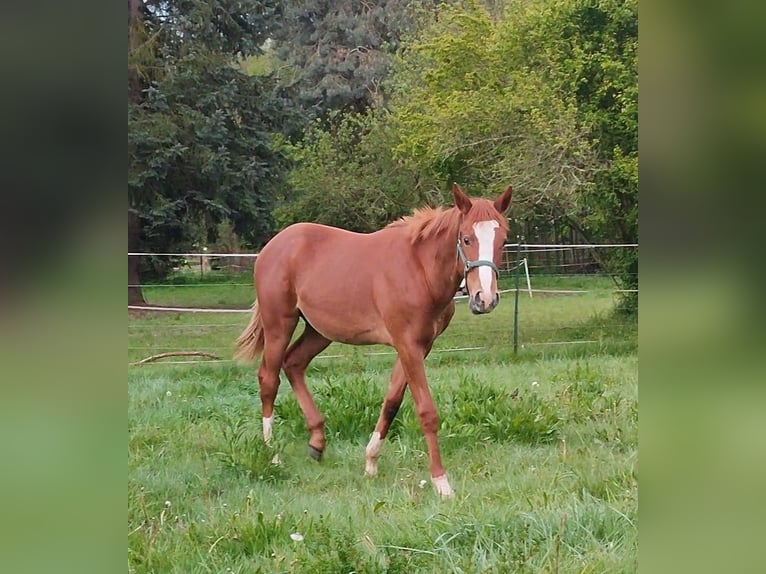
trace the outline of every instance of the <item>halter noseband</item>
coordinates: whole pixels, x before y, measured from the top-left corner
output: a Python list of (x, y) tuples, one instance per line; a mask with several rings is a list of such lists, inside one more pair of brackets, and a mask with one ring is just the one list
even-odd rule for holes
[(461, 245), (460, 238), (458, 238), (457, 245), (457, 252), (464, 265), (463, 273), (465, 278), (470, 270), (477, 267), (484, 266), (491, 267), (497, 276), (499, 276), (499, 269), (491, 260), (479, 260), (469, 261), (464, 252)]

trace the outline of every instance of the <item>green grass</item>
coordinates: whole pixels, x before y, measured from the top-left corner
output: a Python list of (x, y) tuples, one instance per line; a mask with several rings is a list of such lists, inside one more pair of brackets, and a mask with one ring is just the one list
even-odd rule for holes
[[(496, 311), (484, 317), (470, 316), (464, 303), (426, 363), (431, 389), (440, 412), (442, 456), (457, 494), (453, 500), (439, 500), (430, 487), (425, 448), (409, 393), (383, 447), (377, 478), (363, 476), (365, 446), (379, 412), (393, 358), (384, 347), (331, 346), (309, 369), (309, 384), (326, 419), (328, 446), (323, 463), (314, 463), (306, 454), (307, 431), (289, 384), (282, 384), (276, 406), (275, 445), (283, 464), (271, 465), (273, 450), (262, 443), (256, 370), (227, 363), (130, 367), (128, 373), (128, 563), (130, 572), (568, 572), (635, 572), (637, 568), (637, 387), (636, 325), (610, 313), (615, 299), (608, 284), (585, 295), (520, 297), (521, 350), (517, 356), (511, 350), (513, 296), (507, 293)], [(235, 337), (247, 322), (247, 315), (142, 314), (129, 318), (129, 361), (163, 349), (211, 350), (227, 357)], [(563, 345), (533, 345), (578, 339), (599, 342)], [(196, 304), (214, 305), (209, 289)], [(163, 288), (169, 301), (184, 288)], [(459, 352), (438, 352), (457, 347), (483, 347)], [(251, 304), (246, 298), (232, 306)]]
[(158, 284), (148, 284), (143, 286), (144, 297), (149, 304), (160, 306), (200, 307), (227, 308), (246, 308), (251, 305), (254, 295), (253, 278), (251, 273), (229, 274), (222, 272), (208, 272), (203, 275), (186, 272), (178, 273)]

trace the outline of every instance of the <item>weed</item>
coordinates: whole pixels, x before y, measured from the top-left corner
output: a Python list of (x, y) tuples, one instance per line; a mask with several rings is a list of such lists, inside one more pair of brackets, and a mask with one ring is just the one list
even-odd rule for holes
[(278, 439), (273, 439), (270, 444), (265, 444), (260, 431), (253, 428), (252, 419), (234, 418), (223, 413), (218, 419), (224, 447), (217, 454), (224, 469), (237, 473), (242, 473), (248, 480), (255, 481), (275, 482), (286, 479), (287, 475), (283, 465), (272, 462), (280, 449)]

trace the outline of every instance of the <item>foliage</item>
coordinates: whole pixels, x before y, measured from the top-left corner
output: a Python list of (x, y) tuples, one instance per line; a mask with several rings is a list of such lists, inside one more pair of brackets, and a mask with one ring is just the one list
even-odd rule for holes
[(156, 58), (173, 59), (190, 54), (201, 49), (215, 53), (242, 54), (255, 54), (271, 33), (276, 19), (280, 14), (280, 3), (275, 0), (244, 0), (234, 3), (223, 0), (141, 0), (141, 5), (143, 29)]
[(462, 379), (460, 388), (442, 410), (442, 429), (470, 444), (482, 441), (504, 442), (511, 439), (520, 443), (525, 442), (530, 444), (551, 443), (557, 438), (558, 417), (552, 405), (542, 400), (535, 394), (527, 393), (514, 397), (511, 389), (491, 387), (478, 380), (474, 373)]
[(464, 7), (445, 8), (430, 29), (424, 31), (401, 62), (394, 80), (396, 95), (392, 103), (402, 138), (397, 150), (402, 157), (446, 182), (458, 180), (469, 186), (500, 188), (512, 181), (516, 190), (514, 201), (515, 216), (525, 216), (537, 209), (544, 209), (546, 214), (560, 213), (571, 201), (571, 189), (575, 173), (593, 163), (593, 157), (581, 143), (575, 120), (575, 108), (571, 99), (554, 93), (552, 88), (541, 76), (541, 67), (530, 67), (524, 63), (524, 47), (520, 45), (527, 22), (534, 14), (530, 4), (518, 11), (509, 10), (506, 18), (495, 22), (481, 6), (469, 3)]
[[(234, 4), (215, 0), (182, 0), (141, 2), (140, 19), (130, 24), (134, 30), (133, 48), (129, 53), (129, 85), (128, 126), (128, 178), (129, 208), (140, 217), (140, 241), (137, 250), (162, 252), (184, 250), (215, 240), (217, 226), (228, 219), (239, 236), (252, 245), (262, 244), (273, 232), (271, 213), (275, 188), (287, 166), (282, 151), (275, 146), (271, 133), (278, 131), (285, 115), (270, 77), (245, 75), (235, 58), (256, 52), (271, 30), (271, 21), (277, 13), (277, 3), (248, 1)], [(168, 271), (167, 264), (156, 269), (160, 275)]]
[[(542, 0), (534, 2), (509, 2), (504, 17), (495, 20), (482, 6), (472, 2), (445, 8), (430, 28), (424, 30), (399, 62), (393, 83), (396, 92), (391, 105), (401, 138), (396, 148), (401, 160), (443, 182), (454, 180), (494, 189), (514, 183), (514, 218), (561, 221), (576, 229), (587, 241), (637, 242), (637, 7), (635, 1), (603, 0)], [(637, 257), (629, 261), (603, 261), (605, 268), (619, 275), (625, 288), (631, 289), (637, 274)]]
[[(633, 0), (459, 0), (440, 4), (390, 0), (376, 3), (303, 1), (226, 3), (219, 0), (150, 0), (141, 4), (140, 26), (134, 24), (129, 59), (129, 207), (141, 216), (142, 244), (133, 250), (187, 250), (196, 242), (213, 244), (222, 228), (251, 246), (260, 246), (276, 229), (297, 221), (315, 221), (359, 231), (372, 231), (419, 205), (445, 202), (450, 184), (456, 180), (474, 194), (495, 194), (510, 183), (514, 186), (513, 233), (538, 230), (541, 240), (575, 233), (586, 242), (638, 243), (637, 60), (637, 3)], [(637, 306), (638, 250), (605, 252), (599, 264), (628, 292), (619, 308), (632, 312)], [(160, 276), (174, 262), (157, 261)]]
[[(591, 241), (638, 243), (638, 80), (637, 58), (638, 38), (637, 2), (633, 0), (579, 0), (564, 3), (553, 11), (553, 16), (541, 24), (542, 33), (551, 36), (556, 34), (560, 41), (555, 43), (554, 55), (559, 66), (551, 81), (561, 90), (575, 95), (580, 127), (592, 143), (600, 167), (583, 186), (577, 218), (582, 232)], [(620, 252), (604, 262), (606, 269), (618, 275), (624, 289), (633, 290), (638, 288), (638, 250)], [(634, 312), (637, 307), (637, 294), (629, 293), (623, 298), (621, 309), (625, 312)]]
[(438, 4), (431, 0), (421, 3), (404, 0), (384, 0), (372, 3), (347, 0), (328, 2), (321, 0), (290, 0), (283, 3), (284, 18), (273, 36), (276, 56), (286, 65), (281, 74), (284, 83), (296, 86), (299, 106), (308, 111), (310, 116), (325, 118), (331, 111), (363, 112), (374, 104), (384, 102), (383, 83), (392, 65), (392, 54), (401, 47), (403, 38), (415, 28), (421, 14)]
[(435, 185), (420, 177), (416, 170), (409, 169), (393, 156), (392, 149), (398, 136), (386, 119), (385, 113), (371, 111), (366, 114), (331, 114), (331, 122), (315, 120), (306, 131), (303, 141), (290, 147), (290, 156), (295, 166), (291, 172), (288, 180), (290, 192), (284, 195), (274, 214), (280, 228), (298, 221), (311, 221), (363, 232), (373, 231), (417, 207), (434, 200), (438, 195)]
[(268, 131), (277, 117), (277, 111), (266, 98), (257, 97), (267, 89), (228, 65), (224, 58), (194, 56), (179, 63), (178, 69), (148, 89), (145, 101), (129, 110), (129, 150), (130, 154), (129, 187), (131, 202), (142, 218), (145, 242), (159, 251), (167, 251), (170, 245), (197, 240), (206, 241), (208, 231), (227, 218), (254, 243), (262, 242), (271, 231), (267, 223), (272, 205), (273, 183), (278, 177), (283, 161), (278, 151), (273, 149)]

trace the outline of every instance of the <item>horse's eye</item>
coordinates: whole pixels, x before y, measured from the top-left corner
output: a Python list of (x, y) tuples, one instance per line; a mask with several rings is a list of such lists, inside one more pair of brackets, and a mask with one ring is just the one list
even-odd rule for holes
[(466, 235), (463, 239), (465, 245), (470, 245), (470, 238), (467, 236)]

